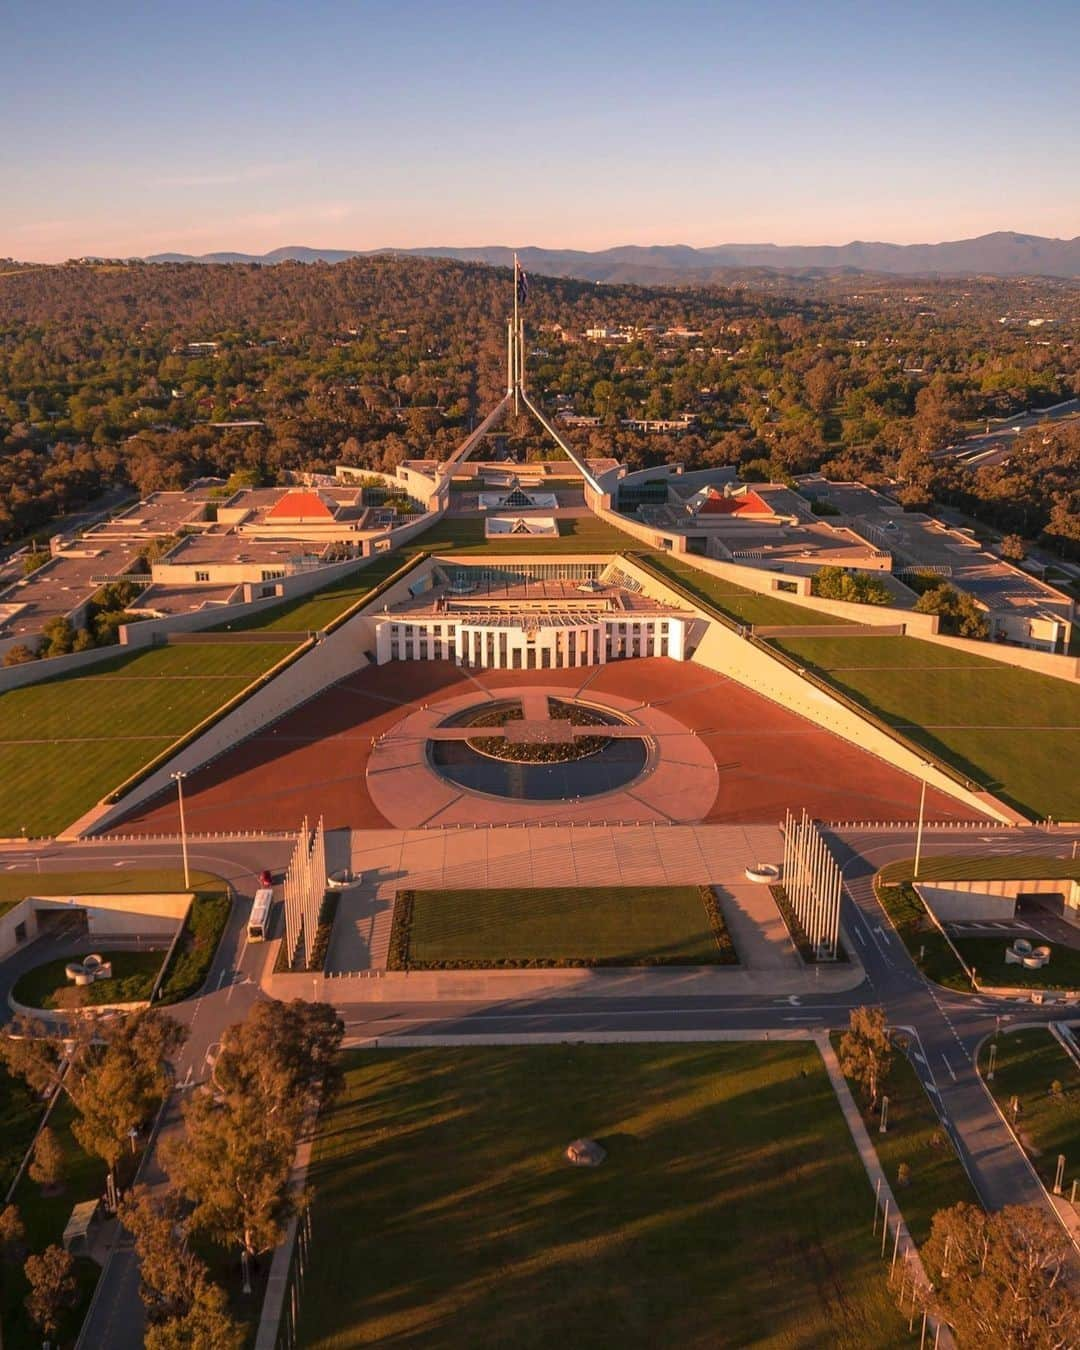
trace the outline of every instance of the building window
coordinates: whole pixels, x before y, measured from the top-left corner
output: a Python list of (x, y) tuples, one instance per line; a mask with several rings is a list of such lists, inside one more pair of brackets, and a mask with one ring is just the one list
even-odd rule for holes
[(20, 922), (15, 925), (14, 932), (15, 942), (21, 944), (26, 940), (27, 934), (26, 922)]
[(210, 573), (206, 570), (196, 570), (194, 576), (195, 582), (210, 582)]

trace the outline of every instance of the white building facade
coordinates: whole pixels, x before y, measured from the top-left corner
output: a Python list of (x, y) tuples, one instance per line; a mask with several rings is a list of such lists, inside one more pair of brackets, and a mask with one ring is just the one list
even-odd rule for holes
[(645, 614), (618, 610), (603, 614), (545, 613), (470, 620), (467, 614), (389, 616), (377, 625), (377, 664), (398, 660), (450, 660), (459, 665), (498, 669), (550, 669), (594, 665), (625, 658), (665, 656), (678, 660), (686, 659), (686, 620), (670, 614)]

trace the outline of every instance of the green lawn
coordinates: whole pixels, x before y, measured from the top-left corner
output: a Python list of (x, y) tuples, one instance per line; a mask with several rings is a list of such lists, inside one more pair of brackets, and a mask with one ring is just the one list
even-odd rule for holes
[[(987, 937), (954, 936), (953, 940), (964, 959), (975, 971), (978, 982), (981, 986), (1054, 990), (1080, 990), (1080, 950), (1057, 943), (1048, 943), (1036, 933), (1018, 929), (1007, 936)], [(1034, 946), (1047, 945), (1051, 947), (1051, 961), (1042, 969), (1028, 970), (1019, 965), (1006, 963), (1004, 954), (1014, 937), (1026, 937)]]
[[(920, 862), (920, 880), (1019, 880), (1080, 878), (1080, 859), (1067, 859), (1039, 853), (1018, 853), (1003, 855), (925, 855)], [(913, 877), (914, 858), (894, 861), (881, 869), (881, 879), (892, 882)]]
[[(39, 872), (32, 863), (23, 865), (20, 871), (0, 871), (0, 902), (16, 903), (30, 895), (44, 895), (181, 893), (185, 890), (183, 872), (175, 869), (139, 869), (123, 867), (96, 870), (52, 869)], [(218, 876), (193, 869), (189, 874), (190, 890), (223, 893), (227, 885)]]
[(322, 630), (334, 619), (354, 605), (408, 560), (408, 554), (400, 550), (379, 555), (333, 583), (308, 595), (283, 602), (228, 624), (218, 626), (224, 631), (257, 631), (297, 633)]
[[(30, 1251), (39, 1252), (52, 1243), (60, 1246), (64, 1228), (75, 1203), (102, 1195), (107, 1171), (102, 1161), (84, 1151), (70, 1132), (75, 1113), (67, 1099), (63, 1097), (50, 1117), (49, 1124), (56, 1132), (65, 1156), (64, 1186), (60, 1194), (45, 1196), (25, 1172), (12, 1200), (18, 1207), (26, 1229), (26, 1242)], [(4, 1350), (38, 1350), (42, 1343), (41, 1337), (27, 1317), (23, 1302), (28, 1288), (20, 1269), (8, 1266), (3, 1271), (3, 1283), (0, 1295)], [(61, 1329), (60, 1345), (65, 1348), (73, 1346), (97, 1281), (99, 1268), (90, 1260), (78, 1260), (76, 1268), (79, 1298), (77, 1305), (65, 1319)]]
[(931, 919), (923, 903), (908, 881), (900, 879), (891, 885), (883, 882), (884, 872), (875, 879), (875, 893), (916, 964), (928, 979), (957, 990), (970, 991), (971, 983), (948, 943)]
[(698, 569), (691, 564), (671, 555), (651, 552), (644, 555), (645, 561), (668, 579), (678, 583), (696, 599), (710, 605), (741, 625), (800, 625), (847, 626), (848, 620), (769, 595), (763, 595)]
[[(1016, 1131), (1045, 1184), (1053, 1186), (1059, 1153), (1066, 1155), (1065, 1188), (1067, 1194), (1074, 1178), (1080, 1179), (1080, 1071), (1046, 1028), (1028, 1028), (997, 1036), (994, 1079), (987, 1084), (1005, 1115), (1012, 1121), (1011, 1099), (1018, 1098), (1019, 1114), (1014, 1121)], [(989, 1067), (990, 1045), (994, 1042), (987, 1041), (980, 1050), (979, 1067), (985, 1080)], [(1061, 1094), (1050, 1092), (1054, 1082), (1061, 1083)]]
[[(881, 1164), (915, 1242), (920, 1246), (929, 1236), (933, 1213), (960, 1202), (979, 1204), (978, 1197), (955, 1150), (915, 1070), (904, 1054), (897, 1050), (889, 1076), (880, 1089), (888, 1096), (887, 1133), (880, 1134), (880, 1105), (872, 1112), (867, 1111), (859, 1087), (850, 1084)], [(906, 1164), (910, 1172), (907, 1186), (898, 1181), (900, 1165)], [(832, 1042), (839, 1053), (840, 1033), (833, 1033)]]
[[(111, 952), (104, 950), (98, 953), (113, 965), (113, 978), (79, 988), (66, 978), (65, 967), (73, 958), (69, 957), (59, 958), (25, 972), (16, 982), (12, 991), (13, 998), (27, 1007), (53, 1009), (100, 1006), (105, 1004), (135, 1002), (148, 999), (164, 958), (164, 950)], [(88, 939), (88, 948), (94, 944)]]
[(205, 981), (228, 920), (231, 909), (231, 901), (226, 889), (222, 885), (218, 893), (204, 893), (196, 895), (186, 922), (185, 931), (174, 954), (172, 963), (164, 977), (160, 993), (160, 1002), (165, 1003), (177, 1002), (196, 994)]
[(1072, 768), (1080, 759), (1080, 686), (908, 637), (864, 637), (843, 639), (816, 638), (782, 639), (774, 644), (908, 737), (1026, 813), (1062, 820), (1080, 820), (1080, 777)]
[(557, 538), (511, 536), (487, 541), (484, 536), (484, 519), (479, 517), (444, 517), (407, 544), (404, 553), (425, 550), (433, 554), (448, 553), (505, 555), (550, 554), (611, 554), (640, 546), (640, 540), (594, 516), (558, 518), (559, 534)]
[[(362, 1051), (348, 1055), (346, 1094), (320, 1118), (308, 1178), (314, 1192), (314, 1248), (301, 1303), (300, 1343), (310, 1350), (373, 1344), (441, 1350), (596, 1348), (757, 1346), (783, 1350), (819, 1346), (883, 1349), (912, 1343), (892, 1302), (871, 1231), (872, 1193), (814, 1046), (790, 1045), (603, 1045)], [(582, 1135), (598, 1138), (609, 1154), (598, 1169), (571, 1168), (562, 1157), (566, 1144)]]
[(506, 966), (679, 964), (684, 965), (731, 963), (738, 959), (709, 888), (683, 886), (643, 888), (538, 888), (466, 890), (421, 890), (398, 893), (390, 946), (392, 969)]
[(58, 832), (288, 654), (293, 644), (276, 643), (188, 644), (122, 655), (87, 674), (67, 676), (0, 694), (0, 751), (5, 769), (0, 779), (0, 836), (40, 835)]

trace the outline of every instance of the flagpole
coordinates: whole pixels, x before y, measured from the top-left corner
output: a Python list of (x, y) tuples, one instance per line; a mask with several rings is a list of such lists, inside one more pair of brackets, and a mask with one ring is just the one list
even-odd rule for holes
[(515, 251), (514, 256), (513, 297), (513, 326), (515, 349), (514, 374), (514, 407), (515, 415), (519, 414), (519, 372), (520, 368), (519, 347), (519, 313), (518, 304), (519, 270), (518, 256)]

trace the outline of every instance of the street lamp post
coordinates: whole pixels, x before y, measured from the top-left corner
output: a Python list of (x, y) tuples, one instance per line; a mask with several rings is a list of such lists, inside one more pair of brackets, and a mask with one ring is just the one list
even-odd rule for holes
[(881, 1108), (879, 1133), (883, 1134), (887, 1132), (888, 1108), (889, 1100), (888, 1096), (883, 1094)]
[(171, 774), (171, 778), (177, 782), (178, 801), (185, 890), (190, 890), (190, 876), (182, 783), (186, 776), (186, 772), (178, 771)]
[(924, 773), (922, 778), (920, 796), (919, 810), (913, 876), (913, 880), (917, 880), (919, 871), (924, 823), (924, 815), (927, 781)]

